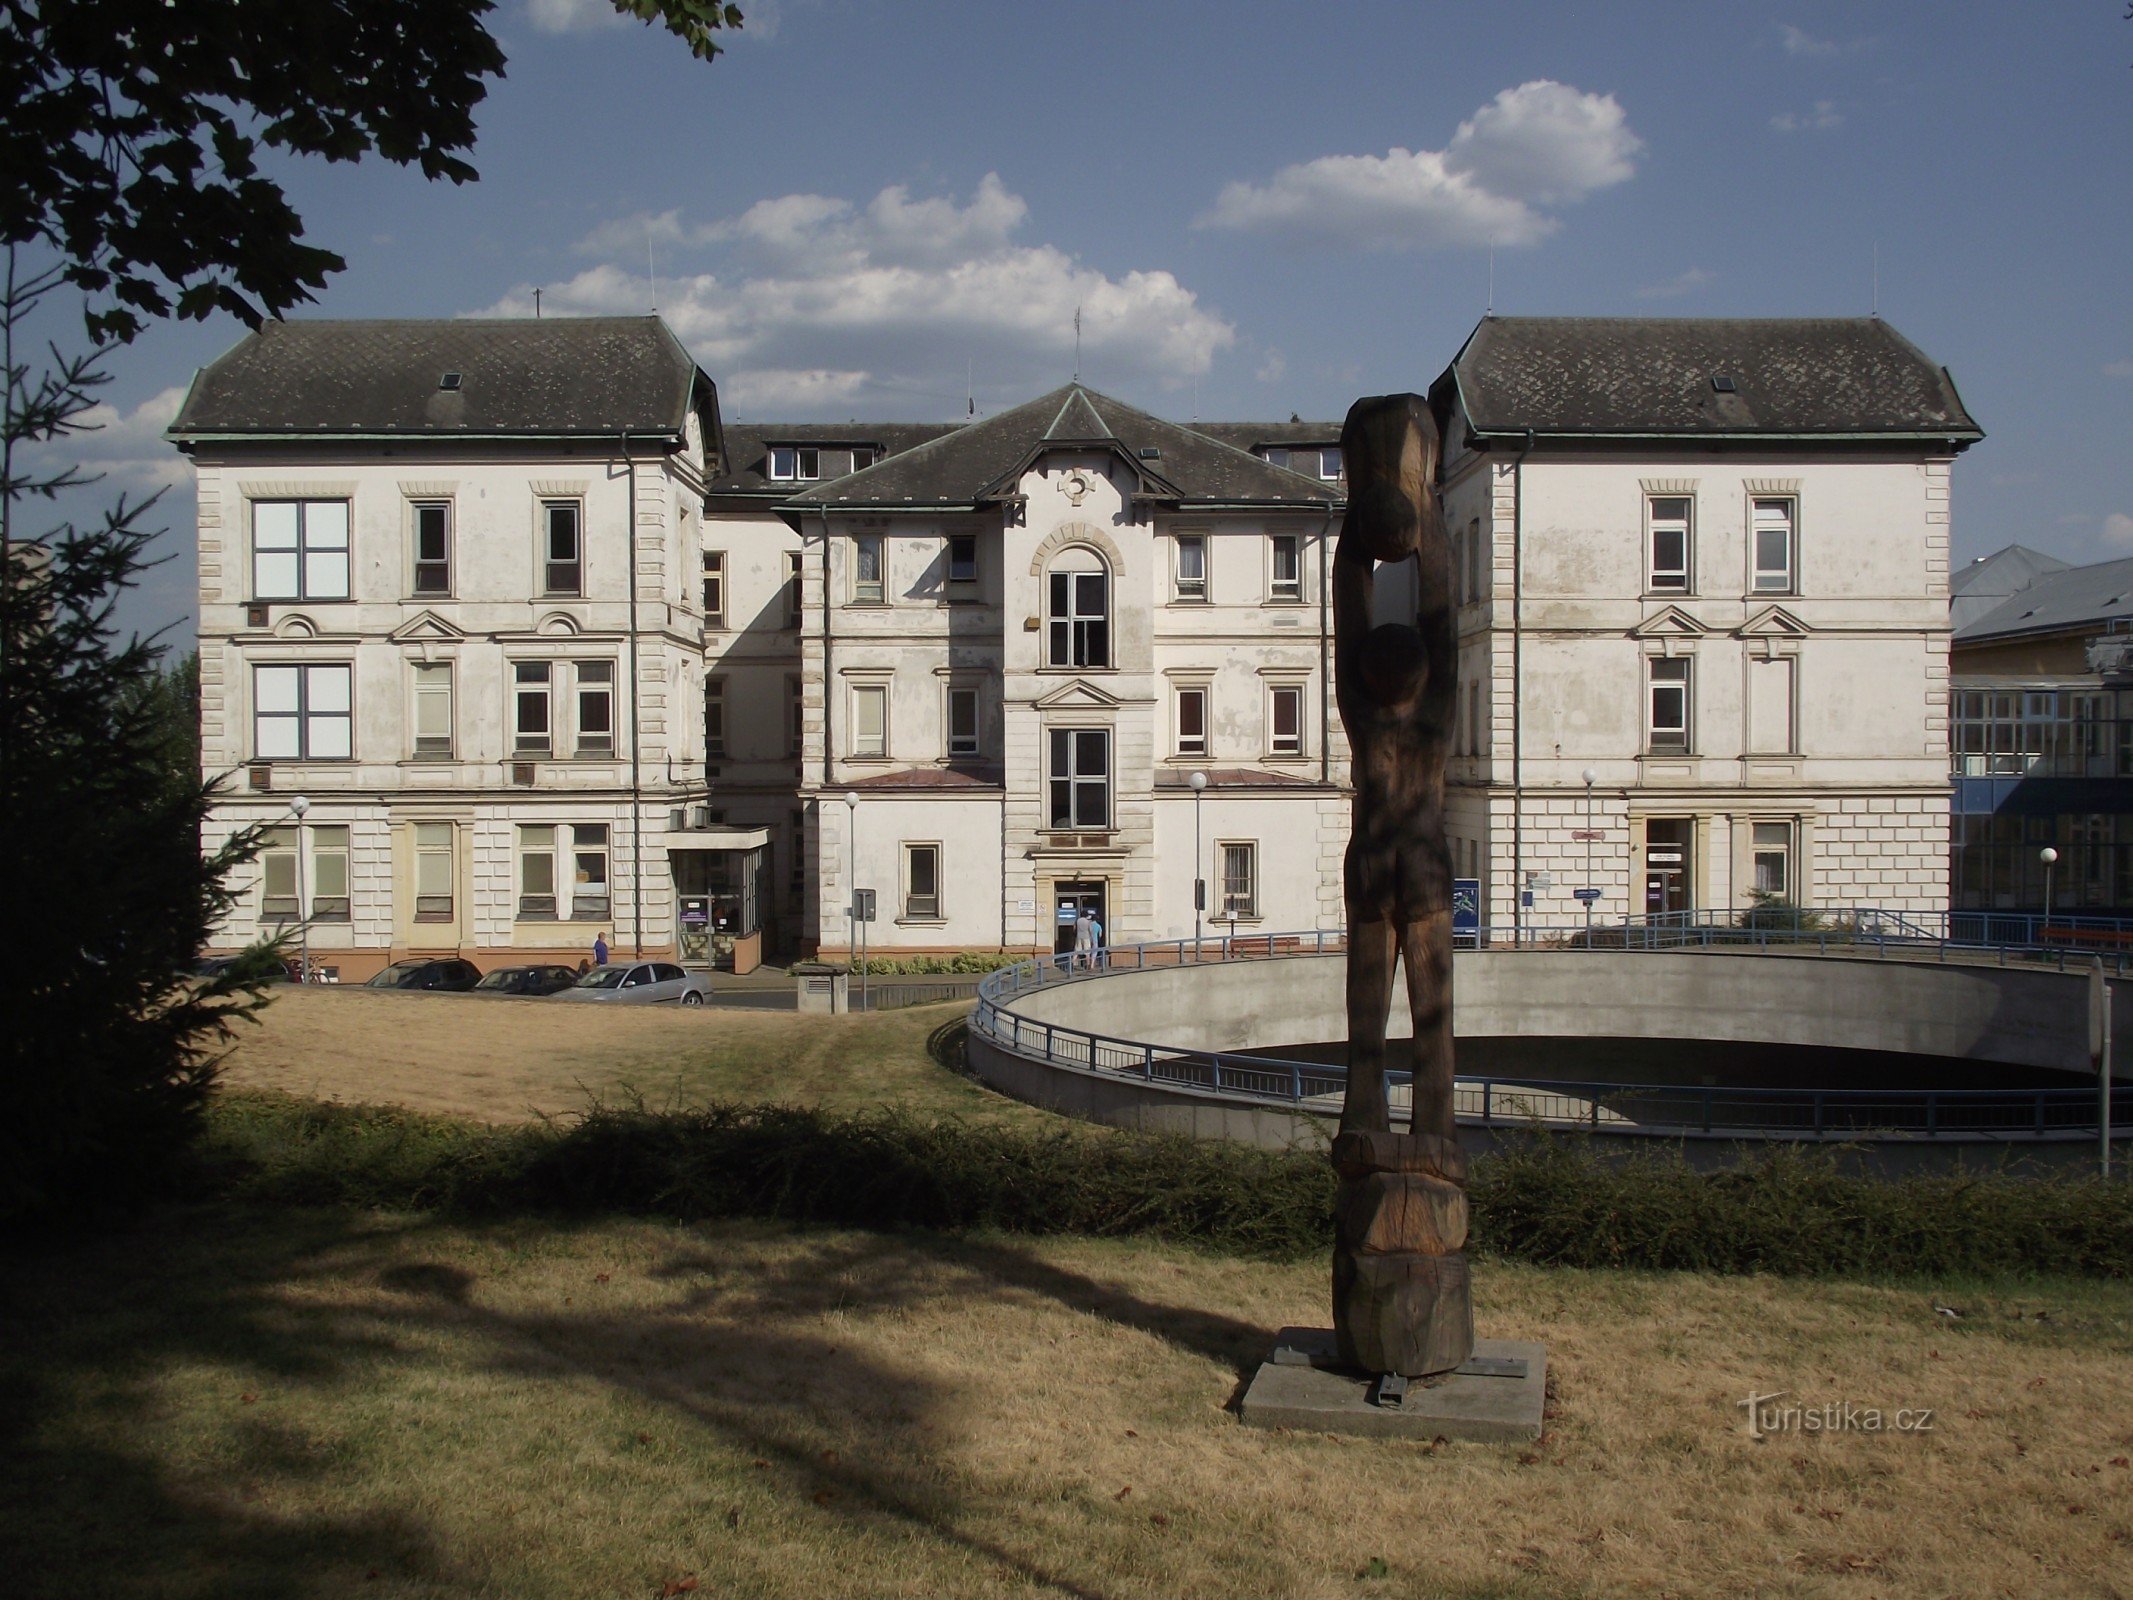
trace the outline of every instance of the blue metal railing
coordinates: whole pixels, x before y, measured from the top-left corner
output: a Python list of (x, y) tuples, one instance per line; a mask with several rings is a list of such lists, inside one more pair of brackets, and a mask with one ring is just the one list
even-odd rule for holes
[[(1850, 1090), (1720, 1087), (1526, 1079), (1458, 1078), (1454, 1086), (1455, 1112), (1463, 1123), (1482, 1126), (1564, 1126), (1633, 1134), (1676, 1135), (1687, 1132), (1811, 1138), (1890, 1132), (1929, 1138), (2001, 1134), (2040, 1135), (2097, 1128), (2097, 1094), (2093, 1088), (2018, 1090)], [(1347, 1085), (1345, 1067), (1253, 1053), (1182, 1049), (1026, 1018), (1010, 1008), (1017, 996), (1112, 974), (1202, 964), (1336, 954), (1347, 948), (1339, 930), (1162, 941), (1101, 950), (1085, 965), (1069, 952), (1001, 968), (979, 983), (972, 1029), (1014, 1053), (1060, 1065), (1268, 1103), (1331, 1111)], [(2125, 947), (1982, 943), (1961, 936), (1964, 913), (1887, 912), (1857, 908), (1816, 913), (1791, 925), (1743, 927), (1739, 918), (1685, 912), (1627, 923), (1474, 930), (1471, 943), (1480, 948), (1534, 952), (1597, 949), (1634, 951), (1781, 948), (1921, 959), (1985, 953), (2064, 966), (2069, 953), (2124, 970)], [(2073, 920), (2006, 917), (2026, 935), (2075, 931)], [(1398, 1070), (1386, 1074), (1389, 1099), (1404, 1102), (1412, 1077)], [(2094, 933), (2126, 931), (2126, 919), (2081, 919)]]

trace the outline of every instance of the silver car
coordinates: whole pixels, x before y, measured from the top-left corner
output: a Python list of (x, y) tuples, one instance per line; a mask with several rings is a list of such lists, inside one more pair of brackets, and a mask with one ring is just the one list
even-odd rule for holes
[(684, 971), (680, 966), (661, 962), (617, 963), (594, 969), (578, 978), (575, 984), (549, 997), (554, 1000), (640, 1004), (672, 1002), (691, 1007), (704, 1005), (712, 990), (706, 977)]

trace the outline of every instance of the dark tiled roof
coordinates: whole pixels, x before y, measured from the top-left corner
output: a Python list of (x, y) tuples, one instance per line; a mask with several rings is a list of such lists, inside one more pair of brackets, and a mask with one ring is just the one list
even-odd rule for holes
[[(216, 434), (563, 435), (681, 432), (691, 403), (703, 405), (715, 428), (716, 400), (711, 384), (660, 318), (543, 318), (268, 322), (201, 371), (169, 432), (174, 439)], [(457, 389), (441, 388), (444, 374), (459, 373)]]
[(997, 415), (964, 426), (860, 472), (793, 496), (788, 506), (856, 509), (869, 506), (971, 506), (1012, 496), (1020, 472), (1045, 444), (1086, 444), (1114, 450), (1140, 473), (1143, 496), (1187, 505), (1270, 504), (1321, 506), (1338, 503), (1338, 487), (1273, 466), (1204, 432), (1170, 423), (1074, 383)]
[[(1455, 394), (1477, 433), (1591, 436), (1878, 436), (1973, 441), (1983, 434), (1966, 411), (1947, 373), (1885, 322), (1873, 318), (1727, 319), (1489, 317), (1481, 322), (1432, 392), (1442, 415)], [(1713, 380), (1731, 381), (1730, 393)]]
[[(1288, 772), (1278, 772), (1247, 768), (1210, 768), (1205, 770), (1209, 790), (1227, 787), (1286, 787), (1319, 785), (1319, 779)], [(1189, 790), (1188, 775), (1162, 773), (1157, 776), (1154, 787), (1165, 792), (1181, 789)]]
[(1310, 446), (1338, 446), (1344, 424), (1338, 421), (1309, 421), (1293, 420), (1288, 422), (1195, 422), (1190, 425), (1193, 429), (1234, 447), (1249, 451), (1269, 447)]
[(1993, 639), (2092, 628), (2100, 632), (2113, 620), (2133, 619), (2133, 557), (2065, 569), (2042, 576), (1974, 619), (1957, 625), (1953, 638), (1957, 644), (1975, 644)]
[(784, 480), (773, 482), (768, 477), (767, 453), (769, 445), (869, 446), (891, 456), (954, 431), (961, 424), (848, 422), (832, 424), (731, 424), (725, 425), (726, 471), (709, 485), (710, 494), (749, 494), (785, 498), (800, 486)]
[(949, 766), (898, 769), (849, 780), (841, 786), (849, 789), (882, 790), (959, 789), (997, 787), (1004, 781), (999, 767)]

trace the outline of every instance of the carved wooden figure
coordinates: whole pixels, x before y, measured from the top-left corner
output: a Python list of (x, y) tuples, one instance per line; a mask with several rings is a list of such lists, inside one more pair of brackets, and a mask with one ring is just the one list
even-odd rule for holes
[[(1420, 395), (1360, 399), (1348, 413), (1341, 439), (1350, 501), (1335, 557), (1333, 596), (1338, 708), (1350, 741), (1355, 789), (1351, 841), (1346, 858), (1348, 1078), (1333, 1162), (1339, 1175), (1333, 1279), (1336, 1343), (1343, 1362), (1365, 1371), (1417, 1377), (1454, 1368), (1470, 1356), (1473, 1339), (1466, 1257), (1467, 1171), (1453, 1116), (1451, 863), (1444, 833), (1443, 773), (1454, 730), (1457, 667), (1449, 548), (1435, 496), (1440, 437)], [(1396, 964), (1404, 955), (1412, 1026), (1413, 1101), (1410, 1132), (1394, 1133), (1384, 1077), (1386, 1026)], [(1418, 573), (1416, 623), (1372, 623), (1377, 565), (1413, 558)]]

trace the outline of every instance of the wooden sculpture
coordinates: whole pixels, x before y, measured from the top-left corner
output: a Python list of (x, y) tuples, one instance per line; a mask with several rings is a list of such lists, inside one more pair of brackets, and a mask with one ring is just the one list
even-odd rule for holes
[[(1449, 549), (1435, 495), (1440, 436), (1424, 399), (1412, 394), (1363, 398), (1348, 413), (1341, 440), (1350, 501), (1335, 555), (1333, 594), (1338, 708), (1350, 742), (1354, 788), (1352, 835), (1346, 858), (1348, 1076), (1332, 1161), (1339, 1176), (1333, 1280), (1337, 1351), (1344, 1364), (1366, 1372), (1413, 1377), (1449, 1370), (1467, 1360), (1474, 1344), (1467, 1264), (1467, 1169), (1453, 1115), (1451, 864), (1443, 826), (1443, 773), (1454, 730), (1457, 667)], [(1409, 1133), (1394, 1133), (1384, 1073), (1387, 1018), (1396, 963), (1404, 955), (1412, 1025), (1413, 1100)], [(1416, 621), (1373, 624), (1376, 567), (1413, 558), (1418, 572)]]

